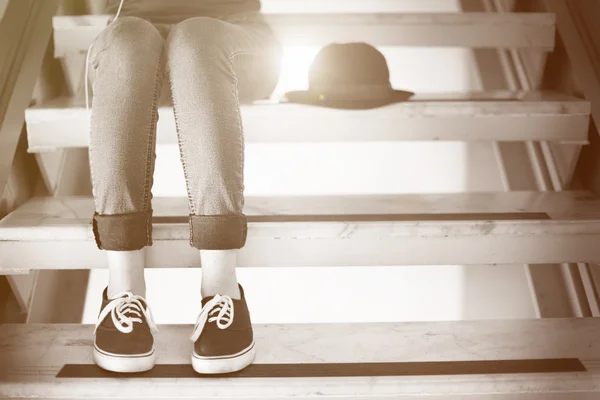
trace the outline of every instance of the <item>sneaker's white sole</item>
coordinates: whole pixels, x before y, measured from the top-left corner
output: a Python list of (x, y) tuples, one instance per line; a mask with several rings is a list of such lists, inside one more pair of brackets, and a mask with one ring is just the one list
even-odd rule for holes
[(197, 373), (204, 374), (218, 374), (235, 372), (244, 369), (253, 362), (256, 354), (256, 349), (254, 341), (250, 346), (236, 354), (226, 356), (212, 357), (203, 357), (198, 355), (192, 350), (192, 367)]
[(98, 366), (106, 370), (114, 372), (129, 373), (142, 372), (150, 370), (154, 367), (156, 359), (156, 354), (154, 348), (150, 353), (135, 355), (124, 355), (109, 353), (103, 351), (94, 346), (93, 353), (94, 360)]

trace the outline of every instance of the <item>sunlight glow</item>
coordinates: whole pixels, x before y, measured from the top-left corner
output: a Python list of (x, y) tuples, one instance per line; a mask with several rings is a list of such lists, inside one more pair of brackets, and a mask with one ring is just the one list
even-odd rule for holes
[(285, 92), (293, 90), (306, 90), (308, 87), (308, 74), (309, 68), (314, 58), (319, 50), (318, 46), (285, 46), (283, 52), (281, 77), (277, 86), (273, 94), (275, 98), (280, 98)]

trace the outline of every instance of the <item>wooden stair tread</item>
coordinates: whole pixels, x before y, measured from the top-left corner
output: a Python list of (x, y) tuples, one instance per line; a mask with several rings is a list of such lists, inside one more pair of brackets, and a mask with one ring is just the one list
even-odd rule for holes
[[(417, 94), (409, 101), (370, 110), (341, 110), (293, 104), (276, 104), (266, 103), (242, 106), (242, 116), (245, 132), (245, 139), (249, 142), (321, 142), (429, 140), (492, 141), (516, 141), (539, 140), (587, 144), (590, 106), (588, 101), (560, 93), (493, 91), (473, 93)], [(26, 112), (29, 148), (30, 152), (66, 147), (88, 147), (87, 115), (83, 98), (75, 97), (61, 97), (30, 108)], [(176, 143), (175, 123), (171, 105), (165, 104), (160, 107), (157, 134), (157, 143)]]
[[(258, 357), (246, 372), (261, 368), (267, 371), (266, 376), (252, 378), (240, 376), (212, 378), (142, 377), (126, 379), (107, 376), (93, 365), (91, 353), (93, 326), (70, 324), (0, 324), (0, 346), (3, 358), (0, 368), (0, 397), (87, 398), (180, 398), (193, 396), (197, 398), (307, 398), (318, 391), (321, 397), (347, 396), (377, 399), (392, 395), (421, 396), (425, 391), (433, 395), (503, 394), (516, 396), (503, 398), (528, 398), (526, 392), (551, 394), (575, 392), (600, 392), (600, 343), (597, 339), (600, 328), (600, 320), (591, 318), (561, 319), (344, 324), (296, 324), (254, 325)], [(413, 363), (407, 366), (407, 373), (387, 376), (368, 376), (270, 377), (269, 372), (276, 376), (278, 369), (298, 369), (311, 363), (315, 369), (328, 365), (329, 373), (345, 367), (350, 363), (357, 363), (370, 373), (365, 363), (410, 363), (461, 362), (478, 365), (485, 361), (542, 359), (549, 363), (554, 359), (575, 359), (586, 371), (573, 372), (517, 373), (486, 374), (474, 372), (458, 375), (432, 371), (431, 375), (409, 376)], [(157, 371), (189, 365), (191, 346), (189, 339), (192, 325), (161, 325), (156, 339)], [(73, 372), (88, 374), (86, 379), (69, 379)], [(268, 368), (271, 364), (284, 364), (280, 367)], [(61, 376), (56, 376), (67, 365)]]
[[(555, 18), (553, 14), (545, 13), (360, 13), (346, 14), (330, 13), (322, 14), (316, 13), (294, 14), (265, 14), (266, 19), (283, 45), (313, 45), (320, 46), (333, 42), (365, 41), (378, 46), (446, 46), (476, 48), (534, 48), (550, 51), (554, 48), (555, 32)], [(55, 57), (62, 57), (69, 53), (84, 52), (107, 24), (111, 16), (107, 15), (87, 15), (85, 16), (56, 16), (53, 20), (55, 48)]]
[[(457, 194), (261, 197), (247, 196), (245, 212), (249, 219), (248, 240), (245, 247), (240, 250), (240, 266), (289, 266), (439, 264), (480, 264), (574, 262), (600, 261), (600, 249), (594, 244), (600, 237), (600, 200), (586, 192), (510, 192)], [(93, 199), (86, 197), (41, 197), (32, 199), (0, 222), (0, 270), (92, 268), (104, 268), (106, 261), (102, 252), (97, 249), (92, 232)], [(154, 199), (153, 246), (148, 247), (148, 267), (183, 267), (198, 266), (197, 252), (189, 246), (188, 207), (186, 198), (159, 198)]]

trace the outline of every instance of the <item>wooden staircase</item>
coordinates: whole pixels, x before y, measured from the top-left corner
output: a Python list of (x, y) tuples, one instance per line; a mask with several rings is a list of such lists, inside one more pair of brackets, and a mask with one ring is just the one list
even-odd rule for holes
[(108, 373), (94, 366), (89, 350), (93, 326), (64, 324), (48, 325), (33, 324), (1, 326), (0, 343), (8, 368), (2, 372), (1, 393), (19, 398), (77, 399), (124, 398), (276, 399), (295, 398), (434, 399), (452, 398), (577, 399), (593, 400), (598, 396), (600, 373), (600, 345), (597, 340), (598, 322), (590, 319), (539, 319), (541, 320), (421, 323), (288, 325), (255, 325), (258, 352), (255, 363), (242, 372), (223, 377), (196, 377), (189, 363), (189, 325), (164, 325), (157, 337), (157, 359), (161, 361), (149, 372), (128, 378)]
[[(507, 13), (498, 1), (489, 1), (487, 11), (446, 14), (379, 13), (375, 14), (271, 14), (267, 17), (284, 44), (322, 45), (334, 41), (366, 41), (379, 46), (450, 46), (497, 51), (511, 83), (506, 88), (486, 92), (418, 95), (409, 101), (372, 110), (333, 110), (269, 102), (242, 107), (246, 141), (267, 143), (431, 141), (489, 141), (495, 146), (507, 191), (495, 193), (248, 197), (245, 210), (249, 223), (247, 244), (239, 253), (240, 267), (486, 264), (529, 264), (528, 274), (539, 317), (551, 316), (545, 305), (552, 301), (555, 274), (561, 267), (571, 279), (572, 295), (582, 311), (597, 309), (598, 294), (590, 264), (600, 262), (600, 198), (588, 191), (566, 191), (571, 171), (557, 156), (566, 145), (577, 149), (589, 141), (591, 102), (570, 95), (536, 90), (522, 67), (522, 56), (529, 51), (552, 51), (555, 44), (555, 15), (544, 13)], [(285, 399), (289, 398), (440, 399), (600, 399), (600, 320), (593, 318), (542, 318), (529, 320), (392, 323), (256, 325), (258, 357), (250, 368), (228, 377), (195, 377), (189, 364), (189, 325), (163, 325), (157, 339), (158, 365), (148, 373), (126, 377), (112, 375), (94, 367), (91, 352), (92, 326), (80, 324), (0, 324), (0, 398), (120, 398)], [(56, 269), (106, 268), (106, 258), (96, 247), (91, 226), (93, 199), (86, 196), (34, 197), (0, 221), (0, 273), (9, 275)], [(84, 99), (77, 93), (71, 96), (56, 96), (29, 107), (23, 106), (29, 152), (38, 154), (88, 146)], [(189, 245), (186, 198), (154, 198), (153, 246), (146, 249), (148, 268), (199, 267), (198, 255)], [(109, 19), (107, 15), (53, 17), (54, 56), (64, 59), (84, 52)], [(164, 103), (159, 110), (157, 144), (171, 144), (175, 137), (172, 107)], [(523, 179), (532, 165), (513, 155), (525, 149), (534, 166), (536, 185)], [(11, 1), (13, 17), (30, 0)], [(51, 5), (37, 13), (37, 18), (54, 14)], [(583, 311), (571, 317), (597, 317), (597, 312)], [(0, 138), (7, 134), (3, 123)]]
[[(244, 136), (247, 142), (278, 143), (368, 142), (395, 141), (488, 141), (499, 142), (522, 141), (541, 141), (587, 145), (590, 108), (590, 103), (584, 100), (563, 94), (548, 92), (491, 91), (478, 93), (453, 93), (416, 95), (408, 102), (395, 104), (371, 110), (348, 110), (326, 109), (294, 104), (274, 104), (267, 102), (250, 106), (242, 106), (242, 116), (245, 126)], [(78, 96), (57, 98), (28, 109), (26, 113), (29, 152), (51, 151), (58, 148), (87, 147), (86, 121), (85, 99)], [(160, 106), (157, 133), (157, 144), (176, 143), (175, 124), (171, 103)], [(285, 125), (285, 135), (280, 128)]]

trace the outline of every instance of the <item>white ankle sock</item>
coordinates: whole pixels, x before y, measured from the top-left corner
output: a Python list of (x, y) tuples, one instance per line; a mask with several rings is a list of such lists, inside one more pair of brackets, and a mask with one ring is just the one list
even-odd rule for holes
[(134, 294), (145, 298), (146, 294), (146, 287), (144, 275), (145, 259), (145, 254), (144, 249), (131, 251), (106, 251), (108, 257), (109, 273), (109, 281), (107, 294), (109, 298), (123, 291), (130, 291)]
[(217, 294), (230, 296), (233, 299), (240, 299), (241, 295), (239, 290), (236, 273), (237, 259), (237, 250), (200, 250), (200, 254), (202, 270), (202, 274), (201, 293), (202, 297), (212, 296)]

